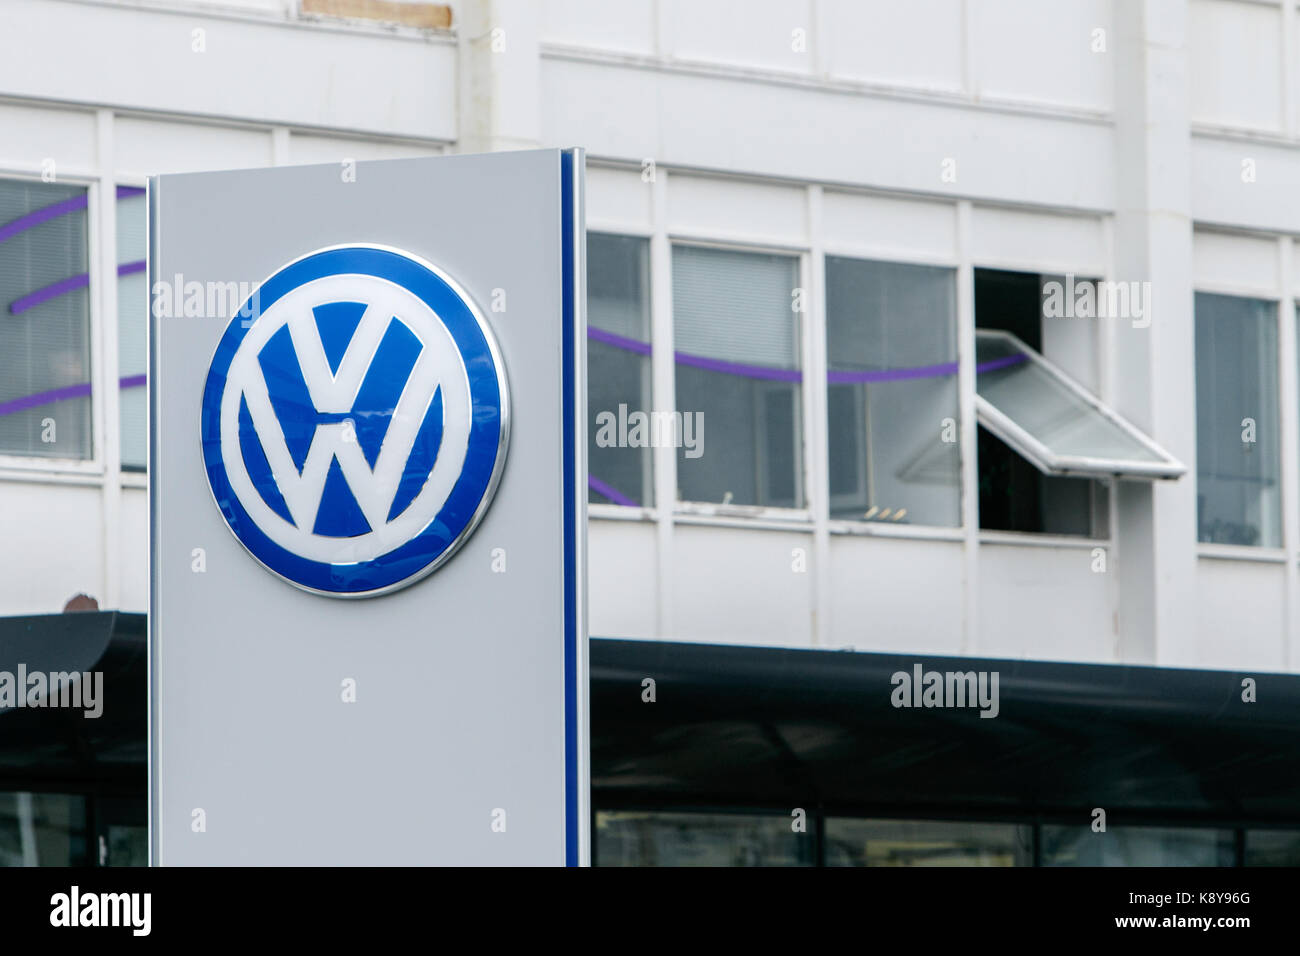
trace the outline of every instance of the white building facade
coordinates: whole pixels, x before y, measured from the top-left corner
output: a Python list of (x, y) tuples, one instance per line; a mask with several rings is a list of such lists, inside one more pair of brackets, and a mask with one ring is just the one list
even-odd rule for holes
[[(145, 611), (148, 589), (145, 436), (144, 178), (157, 173), (569, 145), (588, 149), (591, 633), (615, 637), (1270, 671), (1300, 670), (1300, 405), (1297, 307), (1300, 279), (1300, 5), (1294, 0), (752, 0), (569, 0), (378, 4), (302, 0), (6, 0), (0, 11), (0, 615), (55, 612), (81, 591), (106, 608)], [(681, 441), (638, 441), (635, 416), (677, 412)], [(1078, 448), (1114, 447), (1105, 467), (1079, 467)], [(213, 223), (233, 233), (258, 223)]]

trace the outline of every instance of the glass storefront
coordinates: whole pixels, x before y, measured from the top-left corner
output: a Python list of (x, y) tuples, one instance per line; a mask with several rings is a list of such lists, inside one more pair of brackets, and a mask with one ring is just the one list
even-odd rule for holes
[(817, 856), (811, 819), (802, 831), (796, 829), (798, 822), (794, 816), (775, 814), (646, 812), (636, 811), (598, 811), (595, 818), (594, 864), (602, 866), (788, 866), (813, 865)]
[(1023, 825), (994, 823), (837, 818), (826, 820), (826, 864), (831, 866), (1032, 866), (1032, 828)]
[(0, 792), (0, 866), (77, 866), (90, 864), (86, 834), (86, 799), (77, 795), (20, 792)]
[(1236, 861), (1235, 834), (1233, 830), (1183, 827), (1110, 827), (1104, 832), (1094, 832), (1090, 826), (1044, 826), (1041, 831), (1043, 866), (1234, 866)]

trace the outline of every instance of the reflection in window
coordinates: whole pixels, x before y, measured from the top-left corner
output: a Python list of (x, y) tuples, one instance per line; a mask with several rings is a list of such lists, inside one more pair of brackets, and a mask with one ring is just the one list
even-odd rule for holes
[(826, 864), (831, 866), (1032, 866), (1032, 835), (1030, 827), (1014, 824), (963, 822), (829, 818), (826, 822)]
[(1235, 862), (1235, 836), (1232, 830), (1147, 827), (1111, 827), (1104, 832), (1093, 832), (1090, 826), (1068, 826), (1044, 825), (1041, 832), (1043, 866), (1232, 866)]
[(148, 865), (148, 827), (142, 826), (114, 825), (107, 826), (106, 846), (107, 850), (105, 864), (114, 867), (142, 867)]
[(1246, 866), (1300, 866), (1300, 830), (1247, 830), (1245, 836), (1245, 851), (1244, 862)]
[(636, 506), (653, 505), (652, 457), (647, 429), (637, 430), (638, 418), (651, 412), (650, 320), (648, 268), (648, 243), (645, 239), (588, 233), (587, 242), (588, 323), (587, 368), (589, 502)]
[(683, 416), (702, 411), (704, 428), (698, 454), (678, 449), (679, 499), (688, 501), (781, 507), (803, 507), (805, 497), (802, 482), (802, 423), (797, 312), (798, 259), (790, 256), (737, 252), (690, 246), (674, 246), (672, 262), (675, 348), (676, 408)]
[(92, 457), (91, 424), (90, 324), (87, 231), (87, 191), (82, 187), (0, 179), (0, 454), (83, 459)]
[(812, 865), (815, 860), (815, 836), (811, 819), (805, 832), (795, 832), (789, 815), (612, 811), (597, 811), (595, 831), (595, 864), (601, 866), (787, 866)]
[(116, 227), (117, 268), (119, 386), (120, 390), (120, 450), (122, 467), (133, 470), (143, 469), (146, 464), (146, 381), (147, 363), (146, 336), (149, 302), (146, 266), (146, 244), (147, 222), (144, 189), (129, 187), (117, 187)]
[(1203, 542), (1278, 547), (1281, 541), (1276, 305), (1262, 300), (1199, 293), (1195, 294), (1198, 539)]
[(826, 259), (830, 508), (832, 517), (942, 526), (960, 525), (960, 470), (954, 277), (951, 269), (830, 257)]
[(85, 798), (74, 795), (16, 792), (0, 793), (0, 866), (83, 866), (89, 864), (85, 826), (86, 820)]

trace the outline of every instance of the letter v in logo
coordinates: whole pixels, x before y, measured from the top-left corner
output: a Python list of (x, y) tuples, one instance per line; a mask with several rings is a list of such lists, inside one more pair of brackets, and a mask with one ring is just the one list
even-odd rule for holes
[(264, 282), (251, 302), (260, 302), (260, 314), (248, 328), (234, 312), (213, 357), (203, 394), (201, 428), (203, 460), (215, 501), (236, 538), (264, 567), (305, 590), (330, 596), (359, 597), (386, 593), (416, 581), (442, 565), (470, 535), (488, 508), (503, 468), (508, 441), (508, 394), (504, 365), (490, 327), (469, 296), (436, 267), (408, 253), (379, 246), (355, 245), (318, 250), (286, 265)]

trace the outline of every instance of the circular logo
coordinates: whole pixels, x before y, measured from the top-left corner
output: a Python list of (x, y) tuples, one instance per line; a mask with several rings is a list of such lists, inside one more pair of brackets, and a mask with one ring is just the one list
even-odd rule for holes
[(264, 567), (300, 588), (329, 596), (362, 597), (390, 592), (418, 580), (443, 564), (466, 540), (488, 508), (503, 467), (508, 440), (508, 394), (503, 362), (489, 326), (470, 298), (438, 268), (405, 252), (369, 244), (320, 249), (283, 267), (263, 283), (226, 328), (212, 361), (202, 399), (201, 432), (203, 460), (215, 501), (236, 538)]

